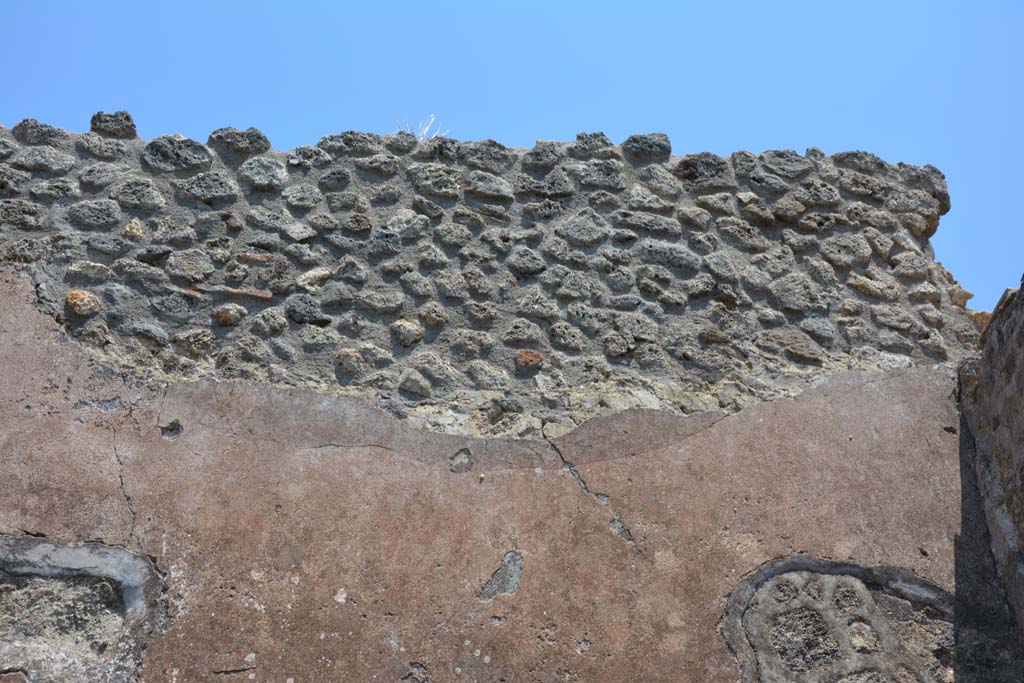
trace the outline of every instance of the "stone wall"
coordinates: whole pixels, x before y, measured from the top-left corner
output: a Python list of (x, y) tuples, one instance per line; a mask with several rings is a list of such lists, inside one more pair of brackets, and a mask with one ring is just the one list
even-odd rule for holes
[[(966, 581), (964, 544), (988, 541), (963, 519), (955, 372), (943, 365), (834, 375), (791, 398), (761, 402), (732, 414), (681, 415), (635, 410), (591, 420), (566, 435), (545, 439), (487, 439), (417, 430), (359, 399), (242, 380), (178, 382), (155, 388), (106, 373), (52, 318), (39, 311), (28, 275), (0, 267), (0, 436), (0, 671), (13, 671), (4, 683), (66, 681), (181, 683), (368, 681), (419, 683), (466, 683), (475, 681), (705, 683), (1021, 683), (1022, 661), (998, 632), (975, 627), (1000, 603), (976, 602)], [(144, 608), (142, 621), (132, 619), (132, 604)]]
[(992, 549), (1018, 623), (1024, 624), (1024, 491), (1024, 287), (1004, 293), (984, 334), (982, 356), (976, 361), (968, 363), (961, 369), (961, 409), (973, 437), (977, 454), (975, 463), (992, 541)]
[(673, 156), (666, 135), (637, 135), (615, 146), (602, 133), (580, 134), (574, 143), (539, 142), (531, 149), (509, 149), (494, 141), (471, 142), (347, 132), (281, 153), (258, 130), (215, 130), (205, 145), (176, 135), (139, 141), (130, 115), (97, 113), (90, 132), (76, 135), (29, 119), (0, 132), (0, 255), (31, 270), (40, 305), (115, 368), (140, 376), (166, 379), (243, 378), (361, 396), (407, 421), (436, 431), (521, 436), (562, 433), (588, 417), (636, 406), (683, 412), (740, 408), (759, 400), (792, 394), (823, 374), (959, 360), (976, 343), (977, 327), (964, 309), (969, 294), (934, 260), (929, 240), (950, 203), (944, 178), (936, 168), (889, 164), (863, 151), (826, 156), (820, 150)]

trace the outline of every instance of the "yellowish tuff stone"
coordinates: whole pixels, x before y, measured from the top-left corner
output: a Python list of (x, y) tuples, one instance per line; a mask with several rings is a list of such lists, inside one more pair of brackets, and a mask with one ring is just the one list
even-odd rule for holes
[(234, 326), (248, 313), (247, 309), (237, 304), (229, 303), (217, 307), (213, 311), (213, 316), (221, 326)]
[(947, 289), (951, 303), (955, 306), (962, 309), (966, 307), (966, 304), (969, 299), (973, 298), (973, 294), (962, 287), (958, 284), (954, 284)]
[(332, 275), (333, 269), (325, 266), (321, 266), (312, 269), (304, 273), (297, 278), (297, 284), (307, 289), (314, 289), (320, 285)]
[(101, 306), (99, 298), (94, 294), (85, 290), (76, 290), (69, 291), (66, 298), (68, 306), (78, 315), (84, 317), (92, 315), (98, 312)]
[(132, 218), (126, 225), (123, 230), (123, 236), (136, 240), (143, 238), (144, 234), (144, 227), (141, 221), (137, 218)]

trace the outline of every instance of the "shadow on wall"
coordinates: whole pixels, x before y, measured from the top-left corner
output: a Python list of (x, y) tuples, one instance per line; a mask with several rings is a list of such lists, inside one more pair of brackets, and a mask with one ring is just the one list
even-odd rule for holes
[(997, 575), (988, 530), (974, 466), (976, 455), (974, 439), (965, 418), (961, 416), (960, 431), (961, 509), (961, 530), (955, 541), (955, 579), (956, 583), (954, 671), (956, 683), (1018, 683), (1024, 680), (1024, 655), (1002, 585)]

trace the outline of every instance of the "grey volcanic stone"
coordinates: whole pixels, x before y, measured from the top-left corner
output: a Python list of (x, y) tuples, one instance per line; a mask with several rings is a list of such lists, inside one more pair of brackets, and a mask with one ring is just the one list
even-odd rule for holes
[(16, 195), (22, 193), (27, 185), (31, 178), (30, 172), (21, 171), (5, 166), (0, 166), (0, 193), (7, 195)]
[(67, 177), (61, 177), (36, 183), (29, 189), (29, 194), (34, 200), (41, 201), (51, 201), (68, 198), (78, 197), (80, 194), (78, 183)]
[(94, 190), (98, 190), (109, 186), (119, 178), (123, 177), (129, 173), (128, 169), (124, 167), (107, 163), (95, 163), (83, 169), (79, 175), (79, 181), (84, 189)]
[(265, 191), (282, 189), (287, 175), (286, 167), (279, 161), (268, 157), (254, 157), (243, 163), (239, 169), (239, 177), (255, 190)]
[(315, 230), (297, 221), (288, 221), (279, 227), (279, 230), (290, 239), (297, 242), (310, 239), (316, 235)]
[(343, 190), (348, 186), (351, 181), (351, 173), (346, 169), (342, 167), (335, 167), (325, 171), (319, 178), (318, 183), (320, 189), (326, 192), (335, 192)]
[(523, 559), (521, 554), (515, 551), (509, 551), (504, 555), (498, 568), (480, 591), (479, 596), (480, 601), (489, 601), (501, 593), (509, 594), (514, 593), (518, 590), (522, 571)]
[(289, 166), (300, 168), (309, 168), (325, 166), (331, 163), (332, 159), (330, 154), (318, 147), (306, 146), (301, 146), (294, 149), (288, 156), (287, 160)]
[(508, 171), (514, 163), (516, 157), (508, 148), (493, 140), (483, 140), (485, 141), (462, 143), (459, 147), (458, 155), (460, 160), (469, 166), (494, 174), (498, 174)]
[(634, 231), (648, 232), (661, 235), (676, 236), (682, 234), (682, 228), (679, 222), (675, 219), (643, 212), (638, 212), (622, 210), (613, 213), (613, 218), (617, 226)]
[(415, 188), (422, 193), (447, 198), (458, 198), (461, 193), (461, 175), (457, 170), (438, 164), (414, 164), (408, 168), (410, 177)]
[(681, 179), (686, 187), (697, 192), (712, 190), (726, 190), (734, 188), (736, 184), (731, 169), (727, 160), (714, 154), (704, 152), (685, 156), (673, 167), (673, 173)]
[(782, 150), (778, 151), (767, 151), (761, 155), (761, 161), (768, 170), (780, 176), (787, 178), (798, 178), (810, 172), (815, 167), (810, 161), (792, 150)]
[(92, 156), (102, 159), (115, 159), (123, 156), (127, 154), (127, 146), (125, 141), (107, 138), (95, 133), (90, 132), (80, 136), (76, 142), (76, 147), (80, 150)]
[(512, 272), (519, 276), (525, 276), (534, 275), (541, 272), (548, 267), (543, 257), (527, 247), (519, 245), (513, 248), (507, 262), (508, 266)]
[(606, 240), (610, 233), (609, 224), (599, 215), (590, 208), (581, 211), (577, 214), (559, 223), (555, 229), (556, 233), (572, 244), (584, 246), (593, 246)]
[(602, 132), (595, 132), (591, 133), (577, 133), (576, 142), (568, 147), (568, 153), (572, 156), (579, 159), (604, 159), (616, 157), (617, 153), (609, 138)]
[(136, 126), (130, 114), (126, 111), (119, 111), (114, 113), (98, 112), (92, 116), (90, 124), (91, 131), (97, 133), (117, 138), (133, 138), (137, 136)]
[(307, 183), (303, 183), (289, 187), (283, 191), (282, 196), (288, 206), (297, 209), (309, 209), (313, 208), (323, 200), (323, 196), (319, 190), (314, 186)]
[(210, 204), (235, 200), (239, 193), (239, 188), (230, 175), (220, 171), (213, 171), (202, 173), (181, 183), (178, 189), (179, 196), (187, 200)]
[(16, 167), (31, 171), (43, 172), (53, 175), (64, 175), (76, 165), (75, 157), (49, 147), (28, 147), (16, 152), (11, 159), (11, 164)]
[(673, 199), (679, 195), (681, 190), (678, 180), (663, 166), (659, 165), (647, 165), (640, 170), (638, 175), (655, 194), (667, 199)]
[(38, 206), (28, 201), (21, 199), (6, 199), (0, 201), (0, 225), (21, 227), (30, 229), (35, 228), (38, 224), (38, 216), (41, 212)]
[(514, 198), (511, 184), (500, 178), (482, 171), (471, 171), (468, 176), (466, 187), (467, 193), (488, 199), (493, 199), (505, 201)]
[(822, 240), (821, 247), (822, 256), (834, 266), (842, 268), (848, 268), (854, 265), (865, 265), (869, 262), (872, 252), (871, 246), (864, 237), (858, 234), (842, 234)]
[(246, 214), (246, 223), (255, 228), (263, 230), (269, 230), (282, 231), (295, 221), (289, 216), (285, 214), (263, 206), (257, 206)]
[(414, 368), (405, 368), (399, 376), (398, 381), (398, 387), (404, 391), (417, 396), (424, 397), (430, 397), (433, 393), (433, 388), (429, 380), (422, 374)]
[(383, 138), (377, 134), (347, 131), (341, 134), (325, 136), (319, 140), (317, 146), (335, 157), (344, 156), (369, 156), (383, 151)]
[(791, 273), (770, 284), (769, 290), (776, 304), (782, 311), (803, 312), (825, 310), (826, 307), (821, 298), (815, 285), (804, 275), (800, 273)]
[(212, 147), (222, 149), (239, 156), (246, 157), (262, 153), (271, 150), (270, 140), (259, 130), (251, 127), (241, 131), (231, 127), (216, 129), (210, 134), (207, 144)]
[(846, 167), (869, 174), (881, 172), (885, 170), (886, 164), (877, 156), (868, 152), (862, 151), (839, 152), (832, 157), (837, 166)]
[(622, 144), (623, 151), (628, 161), (637, 164), (643, 164), (655, 162), (667, 162), (671, 155), (671, 146), (668, 136), (662, 133), (651, 133), (653, 134), (629, 136)]
[(214, 271), (215, 267), (207, 254), (203, 251), (194, 249), (171, 253), (168, 257), (165, 268), (169, 275), (183, 279), (190, 282), (200, 282)]
[(701, 260), (697, 255), (680, 245), (649, 239), (645, 239), (638, 244), (638, 252), (641, 258), (648, 262), (692, 272), (696, 271), (700, 268)]
[(35, 119), (25, 119), (14, 126), (11, 131), (19, 141), (29, 145), (47, 145), (58, 147), (68, 144), (71, 140), (71, 136), (68, 132), (48, 124), (41, 123)]
[(615, 192), (625, 189), (626, 185), (623, 170), (623, 165), (620, 161), (612, 159), (594, 160), (574, 166), (572, 170), (580, 184), (589, 188), (601, 189)]
[(820, 179), (813, 178), (803, 183), (794, 193), (793, 197), (805, 207), (824, 207), (831, 208), (838, 207), (843, 200), (837, 189)]
[(382, 153), (373, 155), (369, 157), (356, 159), (353, 163), (355, 167), (366, 172), (385, 178), (389, 178), (395, 176), (399, 170), (398, 158), (390, 154), (386, 154)]
[(148, 178), (128, 179), (114, 188), (111, 193), (111, 197), (116, 200), (121, 207), (128, 209), (135, 209), (150, 212), (154, 212), (160, 209), (166, 203), (164, 197)]
[(355, 301), (360, 307), (372, 312), (380, 314), (390, 314), (398, 312), (402, 308), (405, 298), (400, 290), (391, 288), (382, 288), (380, 289), (364, 289), (355, 297)]
[(287, 316), (296, 323), (306, 323), (321, 326), (331, 323), (331, 318), (321, 311), (319, 302), (313, 297), (307, 294), (298, 294), (290, 297), (285, 301), (284, 309)]
[(386, 138), (385, 145), (388, 149), (397, 154), (407, 154), (413, 151), (417, 147), (418, 143), (417, 136), (408, 131), (402, 130)]
[(115, 201), (107, 199), (81, 201), (68, 208), (68, 216), (74, 222), (89, 227), (107, 227), (115, 225), (120, 221), (121, 215), (118, 205)]
[(566, 152), (563, 147), (557, 143), (548, 141), (539, 141), (534, 147), (523, 155), (521, 163), (524, 168), (539, 171), (547, 171), (558, 165), (566, 157)]
[(415, 149), (410, 154), (412, 158), (421, 161), (438, 161), (453, 162), (457, 160), (460, 143), (456, 140), (442, 136), (436, 136), (423, 141), (417, 145)]
[(142, 160), (147, 167), (156, 172), (196, 172), (208, 169), (212, 162), (212, 154), (206, 147), (196, 141), (185, 138), (170, 136), (165, 136), (156, 139), (146, 145), (143, 151)]

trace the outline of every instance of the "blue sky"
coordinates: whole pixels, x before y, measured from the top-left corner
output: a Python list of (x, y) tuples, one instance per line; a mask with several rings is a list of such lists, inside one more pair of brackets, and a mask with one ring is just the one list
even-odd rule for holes
[(145, 2), (7, 0), (0, 5), (5, 26), (0, 55), (3, 72), (0, 123), (10, 126), (26, 116), (81, 132), (95, 110), (129, 109), (143, 138), (176, 132), (201, 140), (220, 126), (259, 127), (280, 150), (315, 142), (321, 135), (351, 129), (386, 133), (436, 114), (451, 136), (464, 140), (494, 138), (508, 145), (529, 146), (537, 139), (573, 139), (578, 131), (603, 130), (616, 142), (636, 132), (668, 132), (676, 153), (819, 147), (828, 152), (865, 148), (892, 162), (933, 163), (947, 174), (953, 205), (933, 241), (938, 257), (975, 296), (973, 308), (991, 308), (1005, 287), (1018, 285), (1024, 266), (1024, 221), (1014, 211), (1024, 153), (1021, 118), (1024, 2), (866, 1), (849, 2), (620, 2), (576, 1), (366, 2), (149, 1)]

